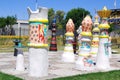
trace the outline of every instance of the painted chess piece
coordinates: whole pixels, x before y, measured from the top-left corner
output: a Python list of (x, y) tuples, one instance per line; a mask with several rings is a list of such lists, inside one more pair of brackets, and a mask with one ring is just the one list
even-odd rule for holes
[(48, 76), (48, 53), (47, 46), (48, 48), (47, 39), (48, 21), (48, 9), (44, 7), (42, 7), (40, 8), (35, 11), (33, 11), (29, 8), (28, 7), (29, 21), (29, 31), (30, 29), (29, 34), (30, 32), (29, 36), (29, 40), (30, 42), (28, 43), (29, 49), (29, 75), (35, 77), (39, 77)]
[[(89, 62), (88, 62), (90, 57), (87, 56), (90, 56), (91, 45), (91, 41), (92, 33), (91, 34), (92, 24), (93, 24), (91, 19), (90, 16), (87, 15), (83, 20), (82, 23), (81, 27), (82, 26), (81, 38), (81, 42), (80, 51), (78, 54), (79, 56), (76, 62), (76, 68), (80, 70), (88, 70), (93, 69), (91, 67), (93, 66), (88, 66), (87, 63), (89, 64)], [(91, 60), (90, 62), (92, 62)]]
[(98, 19), (99, 18), (96, 14), (95, 18), (93, 31), (92, 29), (93, 38), (92, 41), (90, 54), (91, 54), (93, 58), (94, 56), (95, 60), (98, 52), (99, 41), (99, 37), (100, 29), (98, 28), (99, 24)]
[(66, 31), (65, 35), (66, 37), (66, 41), (64, 49), (64, 53), (62, 55), (62, 61), (65, 62), (74, 62), (75, 61), (75, 57), (73, 48), (74, 34), (73, 35), (74, 29), (74, 24), (72, 20), (73, 19), (69, 19), (66, 25)]
[(110, 16), (111, 10), (109, 10), (105, 7), (104, 6), (103, 10), (101, 10), (97, 12), (99, 16), (100, 16), (102, 20), (100, 26), (99, 24), (100, 33), (99, 38), (100, 38), (99, 42), (99, 46), (98, 51), (96, 63), (96, 68), (99, 69), (105, 70), (110, 68), (109, 55), (108, 44), (109, 46), (108, 39), (109, 37), (108, 30), (110, 27), (108, 23), (108, 17)]
[(57, 47), (56, 34), (56, 19), (53, 19), (52, 24), (52, 36), (50, 46), (49, 50), (52, 51), (57, 51)]

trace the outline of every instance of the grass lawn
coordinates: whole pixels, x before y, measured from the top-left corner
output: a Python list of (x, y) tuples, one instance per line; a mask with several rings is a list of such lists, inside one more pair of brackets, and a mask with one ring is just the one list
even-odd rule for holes
[(0, 80), (23, 80), (23, 79), (10, 75), (0, 72)]
[(64, 77), (51, 79), (52, 80), (120, 80), (120, 70), (115, 70), (113, 71), (106, 72), (102, 72), (94, 73), (84, 74), (73, 76)]

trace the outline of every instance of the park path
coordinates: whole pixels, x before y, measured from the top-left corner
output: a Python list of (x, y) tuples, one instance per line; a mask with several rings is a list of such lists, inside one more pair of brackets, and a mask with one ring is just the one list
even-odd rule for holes
[[(49, 75), (45, 77), (39, 78), (30, 77), (28, 74), (28, 52), (24, 52), (25, 66), (26, 70), (25, 68), (25, 71), (17, 71), (15, 70), (16, 62), (16, 57), (12, 55), (14, 54), (12, 53), (0, 53), (0, 71), (8, 74), (11, 74), (24, 79), (25, 80), (44, 80), (54, 78), (68, 76), (80, 74), (82, 74), (94, 72), (98, 72), (98, 70), (86, 71), (82, 71), (75, 69), (75, 63), (65, 63), (61, 61), (61, 56), (63, 52), (64, 51), (58, 51), (56, 52), (50, 52), (48, 53), (49, 57), (49, 67), (48, 71)], [(120, 54), (112, 54), (112, 58), (110, 60), (111, 69), (109, 70), (120, 70)], [(78, 56), (76, 54), (76, 60)]]

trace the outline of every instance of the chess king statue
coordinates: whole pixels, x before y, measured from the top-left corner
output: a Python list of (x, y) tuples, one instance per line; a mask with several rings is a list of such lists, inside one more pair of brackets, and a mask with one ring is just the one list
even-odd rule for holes
[(105, 69), (103, 70), (108, 69), (110, 68), (109, 57), (109, 49), (108, 48), (109, 44), (108, 39), (109, 37), (108, 30), (110, 27), (108, 23), (108, 17), (110, 16), (111, 10), (109, 10), (105, 7), (104, 6), (103, 10), (98, 11), (98, 14), (101, 18), (102, 19), (100, 25), (99, 26), (100, 32), (99, 39), (100, 37), (99, 43), (98, 56), (97, 54), (96, 68), (99, 69)]

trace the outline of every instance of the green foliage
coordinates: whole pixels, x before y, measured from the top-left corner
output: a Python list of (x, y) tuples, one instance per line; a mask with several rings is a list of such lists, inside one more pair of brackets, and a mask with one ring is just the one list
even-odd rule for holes
[(53, 8), (50, 8), (48, 12), (48, 17), (49, 23), (49, 27), (51, 27), (52, 20), (53, 20), (55, 16), (55, 12)]
[(75, 29), (78, 29), (79, 25), (80, 26), (83, 19), (86, 15), (90, 15), (91, 16), (89, 11), (86, 10), (82, 8), (75, 8), (71, 10), (67, 13), (65, 20), (65, 23), (67, 23), (67, 21), (71, 18), (73, 21), (75, 25)]
[[(3, 33), (7, 35), (11, 35), (12, 31), (12, 25), (16, 23), (17, 19), (16, 16), (9, 16), (5, 17), (1, 17), (0, 20), (0, 28), (2, 28), (3, 29), (2, 33), (3, 35)], [(6, 32), (4, 28), (7, 26), (9, 30), (7, 30), (6, 29)]]
[(6, 25), (6, 18), (2, 17), (0, 19), (0, 28), (4, 28)]
[(5, 74), (1, 72), (0, 73), (0, 80), (24, 80), (20, 78), (18, 78), (16, 77), (11, 75)]
[(17, 19), (16, 16), (7, 16), (6, 21), (6, 25), (10, 25), (11, 26), (16, 23)]
[(109, 27), (108, 31), (111, 32), (114, 30), (114, 24), (110, 24), (110, 29)]
[(64, 19), (64, 15), (65, 15), (64, 11), (59, 10), (55, 12), (53, 8), (50, 8), (48, 12), (49, 25), (51, 29), (52, 23), (52, 21), (55, 17), (56, 19), (56, 24), (58, 29), (60, 29), (64, 26), (62, 24)]
[(63, 25), (61, 24), (63, 24), (65, 12), (60, 10), (58, 10), (57, 12), (56, 10), (56, 15), (57, 19), (56, 17), (57, 21), (56, 20), (57, 24), (58, 29), (62, 29), (63, 27)]
[(69, 18), (73, 19), (73, 21), (75, 25), (75, 29), (78, 29), (79, 25), (80, 26), (83, 19), (86, 15), (90, 15), (92, 17), (90, 14), (90, 12), (82, 8), (75, 8), (70, 10), (66, 15), (66, 18), (65, 16), (65, 12), (60, 10), (56, 11), (55, 12), (53, 8), (50, 8), (48, 12), (49, 25), (51, 28), (52, 24), (51, 26), (52, 22), (52, 20), (56, 17), (57, 20), (56, 23), (58, 29), (62, 29), (65, 30), (66, 28), (66, 24)]
[(61, 22), (63, 19), (65, 14), (64, 11), (59, 10), (55, 12), (57, 13), (56, 14), (58, 22)]
[(7, 16), (6, 18), (4, 17), (0, 17), (0, 28), (4, 28), (6, 25), (11, 25), (15, 24), (17, 19), (16, 16)]
[(120, 80), (120, 70), (116, 70), (114, 71), (104, 72), (92, 73), (79, 75), (73, 76), (65, 77), (53, 79), (50, 80)]

